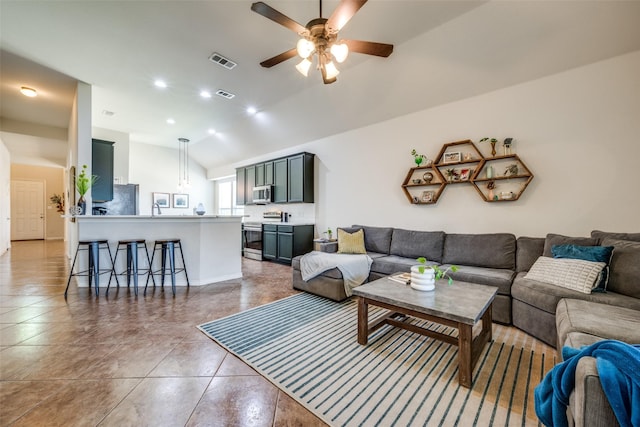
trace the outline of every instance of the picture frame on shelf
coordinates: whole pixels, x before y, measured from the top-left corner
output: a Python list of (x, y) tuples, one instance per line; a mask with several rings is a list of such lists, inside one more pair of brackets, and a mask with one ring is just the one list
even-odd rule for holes
[(188, 208), (189, 206), (189, 195), (187, 194), (174, 193), (173, 196), (173, 208)]
[(468, 181), (471, 175), (472, 171), (473, 170), (466, 168), (462, 169), (461, 168), (459, 179), (461, 181)]
[(155, 206), (156, 202), (160, 207), (166, 207), (166, 208), (170, 207), (170, 194), (168, 193), (154, 192), (152, 194), (153, 203)]
[(460, 152), (445, 152), (443, 156), (443, 162), (446, 163), (450, 163), (461, 162), (462, 160), (462, 153)]
[(423, 191), (422, 194), (421, 198), (421, 202), (432, 202), (434, 201), (435, 193), (436, 192), (432, 191), (428, 190), (430, 191)]

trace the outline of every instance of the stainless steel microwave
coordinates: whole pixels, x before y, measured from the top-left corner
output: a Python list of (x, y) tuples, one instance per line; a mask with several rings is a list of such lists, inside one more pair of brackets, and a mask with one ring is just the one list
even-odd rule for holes
[(266, 204), (272, 202), (272, 193), (273, 193), (271, 184), (266, 186), (259, 186), (253, 188), (253, 195), (252, 202), (258, 204)]

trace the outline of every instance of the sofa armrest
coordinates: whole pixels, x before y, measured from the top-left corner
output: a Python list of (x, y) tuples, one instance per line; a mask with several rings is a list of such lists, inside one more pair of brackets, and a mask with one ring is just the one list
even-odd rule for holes
[(588, 356), (583, 356), (579, 361), (576, 367), (575, 378), (575, 387), (570, 397), (570, 412), (576, 427), (617, 426), (619, 425), (607, 398), (601, 386), (599, 376), (596, 365), (596, 359)]
[(326, 242), (318, 243), (318, 247), (319, 251), (324, 252), (333, 253), (337, 252), (338, 248), (338, 244), (337, 240), (332, 242)]

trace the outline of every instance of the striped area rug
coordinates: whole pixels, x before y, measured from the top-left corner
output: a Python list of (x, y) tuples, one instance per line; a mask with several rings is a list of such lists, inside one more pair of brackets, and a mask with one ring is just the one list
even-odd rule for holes
[[(486, 346), (475, 367), (473, 387), (468, 389), (458, 385), (457, 348), (421, 335), (388, 326), (383, 327), (370, 336), (368, 346), (357, 344), (357, 304), (355, 299), (339, 303), (309, 294), (303, 293), (199, 326), (202, 331), (248, 364), (327, 423), (334, 426), (516, 426), (539, 425), (534, 409), (533, 389), (555, 362), (550, 354), (538, 354), (530, 348), (510, 344), (508, 333), (496, 334), (495, 330), (505, 331), (513, 329), (494, 325), (494, 340)], [(453, 329), (425, 321), (415, 323), (454, 336), (458, 333)], [(369, 319), (382, 315), (385, 310), (369, 305)]]

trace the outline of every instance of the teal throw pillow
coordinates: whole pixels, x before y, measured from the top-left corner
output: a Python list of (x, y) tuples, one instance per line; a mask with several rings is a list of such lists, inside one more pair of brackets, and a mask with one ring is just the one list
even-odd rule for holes
[(577, 259), (595, 262), (604, 262), (607, 264), (602, 271), (601, 277), (598, 284), (593, 290), (595, 292), (606, 292), (606, 289), (609, 278), (609, 266), (614, 248), (613, 246), (583, 246), (568, 244), (564, 245), (552, 245), (552, 254), (554, 258), (558, 258)]

